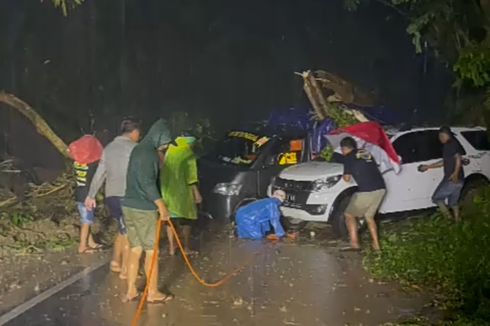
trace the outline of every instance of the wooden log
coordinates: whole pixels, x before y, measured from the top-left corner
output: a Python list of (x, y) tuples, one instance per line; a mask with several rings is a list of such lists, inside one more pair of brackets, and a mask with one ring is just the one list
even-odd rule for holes
[(33, 108), (23, 101), (14, 95), (0, 91), (0, 103), (5, 103), (10, 107), (16, 110), (21, 114), (27, 118), (34, 126), (39, 134), (43, 136), (50, 141), (53, 145), (65, 158), (69, 159), (70, 157), (66, 143), (54, 132), (48, 124)]

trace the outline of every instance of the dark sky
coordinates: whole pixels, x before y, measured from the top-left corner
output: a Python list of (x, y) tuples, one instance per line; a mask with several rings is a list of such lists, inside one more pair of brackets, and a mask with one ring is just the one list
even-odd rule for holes
[(426, 73), (422, 72), (424, 57), (415, 54), (411, 43), (405, 32), (406, 21), (381, 5), (373, 5), (354, 13), (345, 12), (341, 0), (251, 0), (245, 1), (225, 0), (150, 0), (104, 1), (88, 0), (66, 18), (46, 0), (42, 3), (35, 0), (1, 0), (0, 5), (0, 88), (13, 92), (33, 105), (62, 133), (71, 134), (85, 124), (91, 111), (97, 118), (99, 124), (113, 128), (121, 114), (136, 114), (148, 121), (174, 111), (189, 111), (194, 115), (209, 116), (218, 124), (230, 126), (243, 120), (264, 117), (273, 109), (308, 105), (302, 90), (301, 80), (293, 72), (309, 69), (326, 69), (379, 93), (382, 103), (394, 110), (410, 111), (417, 107), (427, 117), (441, 108), (449, 84), (448, 73), (429, 56)]

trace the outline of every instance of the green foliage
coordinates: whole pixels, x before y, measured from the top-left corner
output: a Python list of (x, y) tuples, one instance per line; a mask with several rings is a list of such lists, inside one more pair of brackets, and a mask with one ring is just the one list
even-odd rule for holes
[(33, 221), (33, 217), (29, 215), (25, 214), (21, 212), (15, 212), (11, 215), (10, 216), (10, 220), (13, 225), (17, 227), (22, 227), (29, 222)]
[(62, 12), (64, 16), (67, 16), (68, 14), (68, 10), (73, 8), (82, 4), (85, 0), (51, 0), (56, 9), (57, 8), (61, 9)]
[(490, 85), (490, 48), (485, 46), (471, 46), (463, 50), (454, 66), (454, 70), (460, 77), (460, 81), (457, 86), (461, 87), (461, 81), (469, 81), (473, 87), (482, 87)]
[(390, 231), (382, 235), (383, 254), (381, 256), (371, 255), (366, 258), (366, 265), (368, 270), (378, 277), (397, 280), (407, 285), (416, 284), (432, 288), (441, 295), (446, 307), (458, 313), (469, 320), (490, 322), (490, 187), (486, 187), (480, 194), (476, 196), (473, 203), (465, 207), (463, 214), (463, 223), (456, 224), (439, 215), (410, 222), (407, 228), (402, 231)]

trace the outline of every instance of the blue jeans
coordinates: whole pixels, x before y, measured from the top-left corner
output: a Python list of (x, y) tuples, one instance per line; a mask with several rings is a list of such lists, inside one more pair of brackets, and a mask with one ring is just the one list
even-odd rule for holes
[(87, 225), (85, 224), (92, 225), (95, 221), (94, 211), (88, 211), (84, 203), (78, 202), (77, 201), (77, 206), (80, 216), (80, 223), (83, 225)]
[(453, 208), (458, 206), (459, 199), (463, 186), (463, 182), (455, 183), (449, 180), (444, 179), (438, 186), (435, 191), (432, 197), (432, 201), (437, 204), (443, 204), (447, 201), (449, 207)]
[(118, 226), (119, 234), (123, 235), (127, 235), (127, 230), (126, 225), (124, 219), (121, 202), (123, 198), (119, 197), (114, 196), (110, 197), (107, 197), (105, 201), (106, 205), (107, 206), (109, 211), (112, 218), (116, 220)]

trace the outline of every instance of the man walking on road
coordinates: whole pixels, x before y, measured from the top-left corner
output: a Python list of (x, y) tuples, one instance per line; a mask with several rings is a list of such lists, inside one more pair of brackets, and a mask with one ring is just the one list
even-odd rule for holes
[[(455, 139), (450, 127), (444, 126), (439, 129), (439, 139), (443, 146), (443, 160), (433, 164), (427, 165), (422, 165), (418, 168), (422, 173), (430, 169), (439, 168), (443, 167), (444, 171), (444, 177), (435, 191), (432, 198), (433, 202), (437, 204), (444, 215), (451, 218), (451, 213), (447, 206), (452, 209), (456, 223), (460, 221), (459, 199), (464, 183), (464, 174), (462, 162), (463, 149)], [(446, 199), (448, 202), (448, 206), (446, 204)]]
[(149, 277), (151, 262), (153, 254), (158, 255), (158, 251), (154, 253), (154, 245), (157, 237), (156, 230), (158, 220), (165, 222), (169, 220), (170, 214), (163, 200), (158, 187), (158, 178), (160, 161), (157, 151), (165, 150), (173, 140), (171, 136), (166, 121), (160, 119), (154, 123), (142, 141), (134, 148), (130, 158), (127, 175), (127, 187), (125, 197), (123, 201), (123, 210), (128, 233), (128, 238), (130, 246), (130, 253), (128, 267), (128, 288), (124, 301), (131, 301), (138, 297), (136, 282), (141, 255), (145, 250), (145, 270), (149, 287), (147, 301), (151, 303), (166, 302), (172, 299), (172, 295), (165, 295), (158, 290), (158, 261), (154, 266), (151, 277)]
[(365, 218), (372, 238), (372, 246), (375, 251), (381, 250), (378, 238), (377, 226), (374, 218), (383, 200), (386, 193), (386, 188), (384, 180), (372, 155), (368, 152), (364, 150), (358, 150), (356, 141), (350, 137), (345, 137), (340, 144), (343, 156), (344, 170), (343, 179), (347, 182), (351, 182), (353, 178), (358, 187), (358, 191), (352, 197), (344, 213), (350, 238), (350, 250), (360, 250), (360, 245), (358, 235), (358, 225), (357, 218)]
[(110, 267), (113, 272), (120, 273), (120, 278), (124, 280), (127, 276), (127, 260), (129, 253), (129, 244), (127, 238), (127, 232), (122, 210), (121, 201), (125, 193), (126, 187), (126, 177), (129, 159), (130, 155), (140, 138), (140, 122), (133, 118), (126, 118), (121, 123), (120, 131), (121, 135), (115, 138), (112, 142), (108, 144), (104, 150), (96, 172), (91, 183), (88, 195), (85, 201), (86, 208), (90, 211), (94, 210), (96, 203), (95, 197), (105, 181), (105, 203), (108, 208), (111, 215), (117, 222), (119, 232), (115, 240), (113, 256)]

